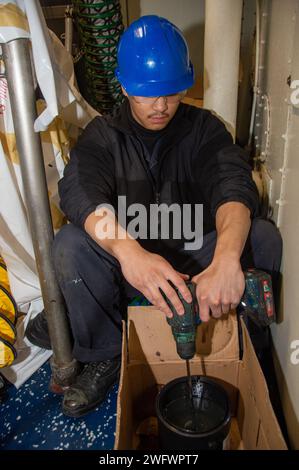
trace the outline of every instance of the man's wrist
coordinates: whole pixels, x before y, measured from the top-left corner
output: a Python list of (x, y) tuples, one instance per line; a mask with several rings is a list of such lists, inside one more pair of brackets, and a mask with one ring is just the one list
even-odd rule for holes
[(212, 262), (212, 263), (216, 264), (223, 263), (223, 264), (228, 262), (231, 263), (240, 263), (240, 254), (238, 251), (234, 250), (225, 250), (221, 251), (215, 252)]
[(111, 247), (111, 250), (112, 254), (119, 262), (121, 264), (127, 259), (133, 255), (136, 254), (141, 251), (145, 251), (136, 240), (132, 239), (128, 239), (124, 240), (115, 240)]

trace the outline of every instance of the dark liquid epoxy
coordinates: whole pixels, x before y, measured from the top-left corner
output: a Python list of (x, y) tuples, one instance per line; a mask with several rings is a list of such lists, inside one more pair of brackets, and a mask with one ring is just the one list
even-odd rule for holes
[(166, 420), (175, 427), (184, 431), (195, 433), (203, 433), (208, 432), (219, 425), (219, 420), (224, 419), (224, 409), (213, 400), (209, 399), (209, 395), (204, 393), (203, 384), (198, 380), (192, 384), (189, 364), (187, 364), (187, 380), (185, 392), (182, 396), (173, 400), (168, 404), (163, 413)]
[(195, 432), (202, 432), (200, 433), (208, 432), (219, 425), (219, 415), (221, 415), (223, 411), (221, 407), (214, 403), (212, 403), (205, 399), (201, 400), (201, 407), (197, 407), (195, 402), (199, 399), (195, 399), (192, 406), (190, 399), (185, 396), (185, 397), (178, 398), (169, 403), (169, 404), (165, 410), (164, 415), (168, 422), (180, 429), (184, 431)]

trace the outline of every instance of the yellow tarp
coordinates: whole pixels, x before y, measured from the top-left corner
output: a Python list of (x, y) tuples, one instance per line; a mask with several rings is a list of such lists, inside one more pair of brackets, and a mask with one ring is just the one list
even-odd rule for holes
[(12, 364), (12, 363), (16, 357), (16, 352), (13, 346), (16, 340), (16, 329), (15, 327), (17, 319), (17, 311), (15, 303), (11, 295), (8, 276), (5, 264), (2, 258), (0, 256), (0, 368), (5, 367)]

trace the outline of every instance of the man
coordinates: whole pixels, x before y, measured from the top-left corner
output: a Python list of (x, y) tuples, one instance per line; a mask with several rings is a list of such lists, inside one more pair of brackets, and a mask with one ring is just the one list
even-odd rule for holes
[[(118, 66), (116, 74), (126, 98), (124, 103), (113, 115), (95, 118), (86, 128), (72, 152), (59, 187), (62, 208), (71, 223), (62, 228), (54, 242), (53, 253), (58, 280), (66, 302), (74, 340), (74, 357), (84, 365), (72, 387), (64, 395), (63, 412), (70, 416), (80, 416), (95, 408), (105, 397), (109, 389), (117, 381), (120, 365), (122, 323), (129, 299), (140, 292), (152, 303), (167, 315), (172, 314), (161, 292), (168, 297), (179, 313), (183, 313), (183, 307), (175, 291), (176, 286), (187, 302), (191, 300), (185, 281), (190, 278), (195, 284), (201, 319), (208, 322), (211, 313), (216, 319), (238, 305), (245, 286), (243, 269), (251, 265), (273, 272), (279, 272), (281, 249), (281, 240), (277, 229), (269, 222), (255, 218), (258, 213), (258, 195), (245, 154), (232, 140), (224, 125), (208, 111), (180, 103), (186, 91), (194, 82), (194, 74), (186, 43), (180, 31), (167, 20), (156, 16), (145, 16), (132, 24), (122, 36), (118, 49)], [(146, 237), (134, 239), (118, 221), (118, 201), (121, 196), (126, 198), (127, 208), (138, 202), (149, 211), (152, 204), (182, 205), (203, 205), (203, 243), (200, 249), (186, 249), (184, 236), (168, 239)], [(113, 238), (105, 238), (102, 220), (107, 230), (115, 234)], [(152, 221), (146, 227), (149, 234)]]

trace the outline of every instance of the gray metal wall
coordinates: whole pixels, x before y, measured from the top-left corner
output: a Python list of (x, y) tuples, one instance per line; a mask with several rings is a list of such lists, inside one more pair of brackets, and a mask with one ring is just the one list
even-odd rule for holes
[[(299, 286), (298, 282), (299, 250), (298, 244), (299, 238), (299, 110), (291, 102), (291, 95), (293, 91), (289, 85), (293, 80), (299, 80), (299, 0), (272, 0), (270, 3), (266, 59), (261, 102), (257, 111), (259, 115), (256, 122), (261, 126), (255, 128), (256, 139), (261, 151), (266, 159), (266, 167), (268, 171), (268, 181), (270, 197), (270, 202), (273, 208), (274, 218), (282, 234), (284, 245), (282, 272), (282, 293), (280, 319), (280, 323), (272, 327), (272, 331), (277, 359), (277, 368), (283, 405), (292, 446), (299, 449), (299, 364), (294, 363), (295, 341), (299, 341)], [(297, 357), (299, 360), (299, 346), (297, 346), (298, 353)]]

